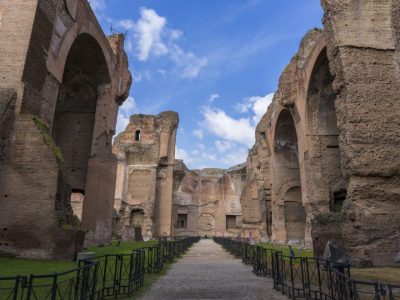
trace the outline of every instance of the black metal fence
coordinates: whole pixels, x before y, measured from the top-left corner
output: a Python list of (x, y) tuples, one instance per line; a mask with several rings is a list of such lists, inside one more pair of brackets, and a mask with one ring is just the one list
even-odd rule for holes
[(76, 269), (71, 270), (61, 273), (56, 273), (49, 275), (37, 275), (0, 277), (0, 300), (94, 300), (112, 298), (117, 298), (120, 296), (132, 296), (134, 291), (143, 286), (145, 273), (158, 273), (163, 270), (164, 264), (173, 262), (178, 257), (188, 250), (191, 245), (200, 239), (196, 237), (191, 237), (176, 241), (160, 241), (157, 246), (141, 248), (134, 250), (129, 254), (115, 254), (99, 256), (89, 260), (79, 261)]
[(361, 300), (365, 299), (378, 300), (385, 300), (400, 299), (400, 285), (389, 284), (360, 280), (355, 279), (351, 277), (350, 266), (346, 265), (340, 265), (333, 262), (317, 258), (301, 257), (291, 257), (283, 255), (281, 251), (265, 248), (259, 245), (250, 245), (242, 240), (235, 240), (227, 238), (216, 238), (214, 240), (235, 256), (240, 257), (244, 263), (249, 264), (253, 266), (253, 272), (260, 276), (272, 276), (274, 288), (293, 299), (300, 298), (304, 299), (327, 300)]

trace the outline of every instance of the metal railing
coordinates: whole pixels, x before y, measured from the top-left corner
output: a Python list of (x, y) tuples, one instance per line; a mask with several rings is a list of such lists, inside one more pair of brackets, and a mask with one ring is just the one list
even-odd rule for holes
[(151, 247), (146, 247), (134, 250), (129, 254), (114, 254), (99, 256), (89, 260), (82, 260), (78, 262), (77, 268), (65, 272), (48, 275), (12, 276), (4, 277), (0, 277), (0, 300), (98, 300), (110, 298), (117, 298), (120, 296), (132, 296), (133, 292), (144, 285), (145, 274), (158, 273), (163, 270), (165, 263), (170, 263), (187, 251), (190, 246), (200, 239), (197, 237), (191, 237), (176, 241), (160, 241), (158, 245)]
[(272, 276), (274, 289), (275, 289), (293, 299), (338, 300), (361, 300), (365, 299), (378, 300), (386, 300), (400, 299), (400, 285), (360, 280), (351, 277), (350, 265), (342, 265), (329, 261), (317, 258), (303, 257), (291, 257), (283, 255), (281, 251), (265, 248), (259, 245), (250, 245), (243, 240), (235, 240), (228, 238), (221, 238), (215, 237), (214, 240), (233, 255), (241, 258), (244, 263), (252, 265), (254, 273), (260, 276)]

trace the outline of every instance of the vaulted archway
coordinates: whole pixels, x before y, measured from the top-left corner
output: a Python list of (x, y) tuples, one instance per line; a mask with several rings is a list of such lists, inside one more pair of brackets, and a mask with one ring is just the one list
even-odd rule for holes
[(283, 219), (284, 228), (278, 228), (278, 231), (282, 232), (286, 242), (291, 243), (300, 243), (304, 242), (305, 233), (306, 215), (302, 200), (299, 158), (298, 142), (296, 128), (291, 112), (286, 109), (281, 111), (276, 123), (274, 145), (274, 157), (273, 166), (274, 180), (275, 202), (282, 207), (281, 212)]
[(341, 167), (341, 155), (339, 145), (339, 132), (337, 124), (337, 116), (335, 104), (336, 98), (332, 85), (334, 79), (330, 72), (326, 48), (324, 48), (319, 55), (314, 65), (311, 75), (308, 87), (306, 110), (306, 122), (309, 150), (308, 185), (314, 187), (309, 189), (309, 198), (319, 207), (328, 208), (328, 204), (331, 211), (336, 211), (340, 210), (346, 195), (346, 183), (344, 179)]
[[(109, 72), (105, 58), (99, 45), (95, 39), (87, 34), (82, 34), (74, 41), (67, 58), (62, 82), (59, 89), (56, 107), (52, 127), (52, 134), (56, 143), (60, 148), (72, 193), (73, 206), (75, 214), (80, 215), (86, 194), (86, 182), (88, 171), (88, 163), (91, 153), (98, 101), (104, 87), (109, 86), (110, 82)], [(80, 203), (76, 203), (78, 198)], [(80, 210), (80, 214), (76, 213)]]

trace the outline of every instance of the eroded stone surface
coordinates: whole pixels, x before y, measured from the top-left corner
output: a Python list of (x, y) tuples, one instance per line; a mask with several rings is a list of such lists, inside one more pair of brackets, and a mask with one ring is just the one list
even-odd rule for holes
[[(316, 254), (321, 256), (327, 240), (331, 239), (343, 245), (358, 264), (394, 265), (400, 245), (400, 215), (397, 208), (400, 200), (399, 186), (400, 178), (399, 132), (400, 104), (398, 98), (399, 82), (399, 13), (398, 2), (389, 0), (381, 1), (323, 1), (324, 13), (324, 29), (309, 31), (302, 41), (298, 51), (280, 77), (279, 86), (272, 103), (257, 128), (255, 150), (263, 146), (258, 134), (264, 132), (268, 152), (250, 153), (249, 159), (270, 167), (264, 176), (272, 188), (272, 228), (270, 238), (277, 243), (297, 242), (313, 248)], [(256, 174), (260, 165), (248, 163), (248, 174)], [(245, 191), (255, 186), (248, 177), (249, 184), (245, 187)], [(247, 203), (251, 197), (244, 195), (241, 203)], [(261, 214), (266, 213), (266, 208), (261, 207)], [(262, 188), (256, 187), (253, 193), (257, 193)]]

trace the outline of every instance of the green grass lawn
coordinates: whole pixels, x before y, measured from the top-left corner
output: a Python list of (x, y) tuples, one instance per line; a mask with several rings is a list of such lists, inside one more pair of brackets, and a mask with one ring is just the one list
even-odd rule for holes
[[(262, 246), (267, 249), (271, 249), (279, 251), (283, 251), (282, 252), (284, 256), (289, 256), (289, 247), (286, 245), (278, 245), (267, 243), (263, 243)], [(292, 246), (293, 249), (295, 253), (295, 256), (302, 257), (313, 257), (313, 251), (309, 249), (300, 249), (300, 247), (296, 246)]]
[[(0, 276), (26, 275), (35, 274), (35, 275), (52, 274), (56, 272), (62, 272), (73, 269), (77, 267), (77, 263), (70, 261), (37, 260), (7, 257), (0, 257)], [(101, 247), (90, 247), (86, 250), (94, 252), (99, 256), (107, 254), (116, 254), (131, 253), (132, 250), (144, 247), (148, 247), (156, 245), (159, 241), (137, 242), (121, 242), (120, 246), (116, 246), (117, 242), (113, 241), (112, 245)]]
[(400, 267), (373, 267), (369, 268), (352, 268), (351, 273), (352, 277), (358, 279), (362, 280), (377, 281), (395, 284), (400, 285)]
[(95, 252), (97, 256), (100, 256), (108, 254), (130, 254), (133, 250), (145, 247), (149, 247), (157, 245), (158, 241), (156, 240), (150, 240), (152, 241), (143, 242), (139, 242), (127, 241), (121, 242), (120, 246), (117, 246), (117, 241), (113, 241), (111, 245), (107, 246), (101, 247), (94, 246), (88, 247), (86, 251), (93, 252)]
[[(6, 257), (0, 257), (0, 277), (14, 276), (17, 275), (28, 276), (32, 274), (39, 275), (49, 275), (75, 269), (77, 268), (77, 263), (73, 261), (38, 260)], [(113, 241), (111, 245), (100, 247), (94, 246), (90, 247), (85, 251), (95, 252), (97, 256), (102, 256), (108, 254), (130, 254), (135, 249), (154, 246), (159, 242), (154, 240), (153, 241), (143, 242), (121, 242), (119, 246), (117, 246), (117, 242)], [(134, 291), (135, 298), (145, 293), (158, 278), (166, 273), (170, 266), (170, 264), (166, 263), (162, 271), (157, 274), (145, 274), (144, 282), (144, 286)], [(35, 291), (37, 298), (46, 297), (49, 290), (48, 285), (51, 284), (51, 278), (35, 279), (36, 286)], [(14, 283), (10, 282), (0, 282), (0, 299), (7, 298), (7, 296)], [(62, 276), (62, 280), (66, 280), (71, 277), (75, 277), (76, 272)], [(132, 299), (127, 297), (119, 299)], [(39, 287), (42, 283), (43, 287)]]

